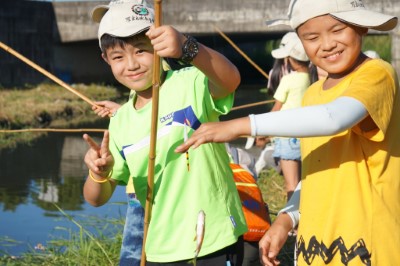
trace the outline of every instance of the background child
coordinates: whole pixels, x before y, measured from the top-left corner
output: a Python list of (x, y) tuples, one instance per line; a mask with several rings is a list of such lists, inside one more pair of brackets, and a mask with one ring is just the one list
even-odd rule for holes
[[(312, 85), (305, 94), (303, 101), (305, 107), (247, 117), (224, 122), (203, 124), (184, 145), (177, 148), (176, 152), (183, 152), (191, 146), (195, 148), (206, 142), (229, 142), (242, 134), (301, 137), (302, 161), (302, 190), (300, 200), (301, 221), (298, 229), (297, 252), (298, 265), (400, 265), (397, 248), (400, 244), (400, 177), (400, 143), (398, 139), (400, 132), (400, 95), (397, 75), (391, 65), (381, 60), (368, 58), (361, 51), (362, 38), (370, 28), (377, 30), (392, 30), (397, 24), (398, 18), (367, 10), (362, 1), (328, 0), (317, 1), (309, 0), (295, 0), (290, 3), (289, 18), (291, 27), (296, 30), (312, 63), (326, 71), (328, 76)], [(264, 265), (277, 265), (276, 256), (279, 249), (277, 238), (268, 234), (260, 242), (261, 258)]]
[[(274, 139), (269, 137), (261, 136), (255, 137), (248, 137), (245, 145), (245, 149), (250, 149), (254, 145), (262, 150), (262, 151), (256, 163), (256, 169), (257, 175), (267, 166), (273, 165), (280, 173), (281, 170), (279, 164), (280, 158), (278, 152), (274, 152)], [(289, 74), (291, 71), (290, 64), (288, 64), (287, 58), (275, 58), (274, 63), (272, 68), (269, 72), (269, 77), (267, 85), (267, 91), (268, 95), (273, 96), (275, 93), (283, 76)], [(285, 47), (293, 35), (297, 34), (293, 32), (289, 32), (284, 35), (280, 41), (279, 48)], [(270, 157), (272, 157), (271, 153), (275, 154), (274, 155), (274, 162), (272, 165), (271, 162)]]
[[(271, 111), (275, 111), (286, 110), (300, 107), (304, 93), (311, 83), (310, 71), (309, 68), (310, 64), (301, 42), (296, 33), (292, 32), (288, 32), (285, 36), (287, 40), (285, 45), (272, 51), (272, 56), (277, 59), (287, 60), (287, 64), (292, 71), (288, 74), (283, 76), (280, 81), (275, 93), (274, 92), (275, 103)], [(287, 195), (287, 200), (289, 200), (295, 188), (300, 180), (301, 163), (300, 148), (300, 140), (296, 138), (280, 138), (278, 137), (274, 139), (274, 149), (273, 158), (279, 158), (280, 165), (285, 181), (285, 187)]]
[(242, 248), (237, 249), (239, 237), (247, 230), (235, 184), (234, 184), (227, 154), (223, 144), (211, 144), (189, 154), (190, 169), (187, 168), (186, 156), (174, 153), (174, 149), (185, 140), (185, 135), (198, 128), (201, 123), (209, 121), (218, 121), (219, 116), (228, 112), (233, 103), (233, 93), (240, 81), (239, 71), (225, 57), (213, 50), (197, 42), (194, 38), (183, 35), (170, 26), (150, 28), (153, 21), (153, 10), (144, 3), (127, 3), (110, 7), (101, 20), (99, 28), (99, 40), (101, 44), (103, 58), (110, 66), (115, 78), (129, 89), (135, 91), (132, 98), (117, 111), (110, 121), (109, 132), (105, 133), (100, 147), (87, 135), (83, 136), (90, 146), (85, 158), (85, 162), (90, 170), (89, 176), (84, 187), (84, 197), (91, 204), (97, 206), (107, 203), (117, 184), (127, 185), (127, 190), (134, 189), (139, 200), (144, 207), (147, 188), (147, 173), (152, 91), (153, 49), (162, 57), (179, 58), (196, 66), (175, 71), (169, 71), (162, 74), (163, 81), (160, 92), (158, 135), (155, 171), (154, 201), (151, 220), (146, 242), (147, 265), (156, 265), (166, 263), (173, 265), (186, 265), (195, 255), (196, 244), (194, 240), (197, 216), (201, 209), (206, 213), (206, 229), (197, 265), (226, 265), (227, 259), (233, 265), (239, 265)]

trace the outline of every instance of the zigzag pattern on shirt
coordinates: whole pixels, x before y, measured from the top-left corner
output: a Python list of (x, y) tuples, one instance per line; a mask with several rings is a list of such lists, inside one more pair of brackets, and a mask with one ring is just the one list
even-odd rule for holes
[(371, 266), (371, 254), (366, 247), (365, 243), (363, 239), (359, 239), (356, 243), (352, 245), (350, 249), (347, 249), (342, 237), (337, 238), (328, 248), (323, 242), (319, 243), (314, 235), (309, 242), (308, 248), (306, 248), (306, 243), (301, 235), (297, 243), (297, 252), (296, 254), (297, 258), (301, 254), (305, 262), (309, 265), (311, 265), (316, 256), (320, 256), (325, 263), (326, 264), (330, 263), (338, 251), (341, 257), (341, 261), (344, 265), (348, 265), (349, 262), (355, 258), (358, 257), (364, 265)]

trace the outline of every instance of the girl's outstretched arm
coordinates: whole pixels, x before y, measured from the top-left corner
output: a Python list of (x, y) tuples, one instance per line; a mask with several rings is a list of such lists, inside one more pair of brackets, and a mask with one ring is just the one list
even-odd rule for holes
[(215, 142), (228, 142), (238, 138), (240, 136), (267, 136), (290, 137), (309, 137), (334, 135), (354, 126), (368, 116), (368, 112), (361, 102), (351, 97), (340, 97), (330, 103), (325, 104), (292, 109), (276, 112), (272, 112), (240, 118), (228, 121), (208, 123), (202, 124), (189, 139), (175, 150), (177, 152), (184, 152), (192, 146), (195, 148), (204, 143)]
[(243, 135), (243, 136), (250, 135), (250, 124), (249, 117), (244, 117), (236, 119), (222, 122), (215, 122), (205, 123), (200, 126), (185, 143), (176, 148), (175, 152), (183, 153), (187, 151), (191, 147), (196, 148), (200, 145), (204, 143), (217, 142), (221, 143), (228, 142), (234, 140)]

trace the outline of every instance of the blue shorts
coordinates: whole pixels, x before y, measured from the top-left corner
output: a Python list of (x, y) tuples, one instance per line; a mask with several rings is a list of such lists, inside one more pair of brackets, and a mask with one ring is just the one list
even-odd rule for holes
[(299, 139), (295, 138), (274, 138), (274, 148), (273, 157), (278, 158), (285, 160), (294, 160), (299, 161), (301, 160), (300, 147), (300, 143)]
[(134, 193), (127, 194), (128, 199), (128, 203), (125, 224), (123, 234), (122, 244), (121, 248), (120, 257), (120, 266), (140, 266), (141, 255), (142, 251), (143, 236), (144, 230), (144, 208), (141, 206)]

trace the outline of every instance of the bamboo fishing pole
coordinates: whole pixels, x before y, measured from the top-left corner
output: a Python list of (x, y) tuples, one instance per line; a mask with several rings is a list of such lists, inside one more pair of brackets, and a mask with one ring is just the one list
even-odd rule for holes
[(264, 101), (253, 103), (243, 105), (239, 106), (238, 106), (231, 108), (231, 111), (242, 109), (255, 106), (261, 105), (269, 103), (272, 103), (276, 101), (274, 100), (267, 100), (265, 101)]
[(245, 59), (259, 71), (262, 75), (268, 79), (269, 79), (269, 75), (264, 71), (250, 58), (235, 44), (232, 40), (221, 31), (218, 27), (214, 26), (215, 30), (227, 41), (231, 44), (231, 46), (239, 52)]
[(27, 128), (25, 129), (15, 129), (5, 130), (1, 129), (0, 132), (1, 133), (18, 133), (37, 132), (47, 132), (66, 133), (74, 133), (93, 132), (103, 132), (107, 129), (93, 129), (89, 128), (73, 129), (67, 129), (47, 128)]
[[(157, 129), (158, 118), (159, 96), (161, 65), (161, 59), (159, 55), (155, 52), (154, 53), (153, 77), (152, 96), (152, 109), (151, 126), (149, 154), (148, 169), (148, 177), (146, 201), (145, 206), (144, 229), (141, 262), (140, 266), (145, 266), (146, 260), (145, 248), (147, 235), (150, 222), (153, 202), (154, 174), (156, 151)], [(155, 15), (154, 26), (157, 27), (161, 26), (162, 12), (162, 0), (155, 0), (154, 5)]]
[(101, 108), (101, 107), (97, 105), (90, 99), (89, 98), (70, 86), (60, 79), (49, 72), (30, 60), (8, 46), (1, 42), (0, 43), (0, 47), (6, 51), (7, 52), (13, 55), (27, 64), (43, 74), (58, 84), (76, 95), (91, 105), (96, 107)]
[[(103, 132), (107, 129), (103, 129), (97, 128), (99, 129), (91, 128), (70, 129), (54, 128), (28, 128), (26, 129), (0, 129), (0, 133), (16, 133), (37, 132), (47, 132), (68, 133), (73, 133), (92, 132)], [(265, 104), (275, 102), (275, 100), (265, 100), (267, 101), (262, 101), (233, 107), (231, 110), (232, 111), (247, 108)]]

